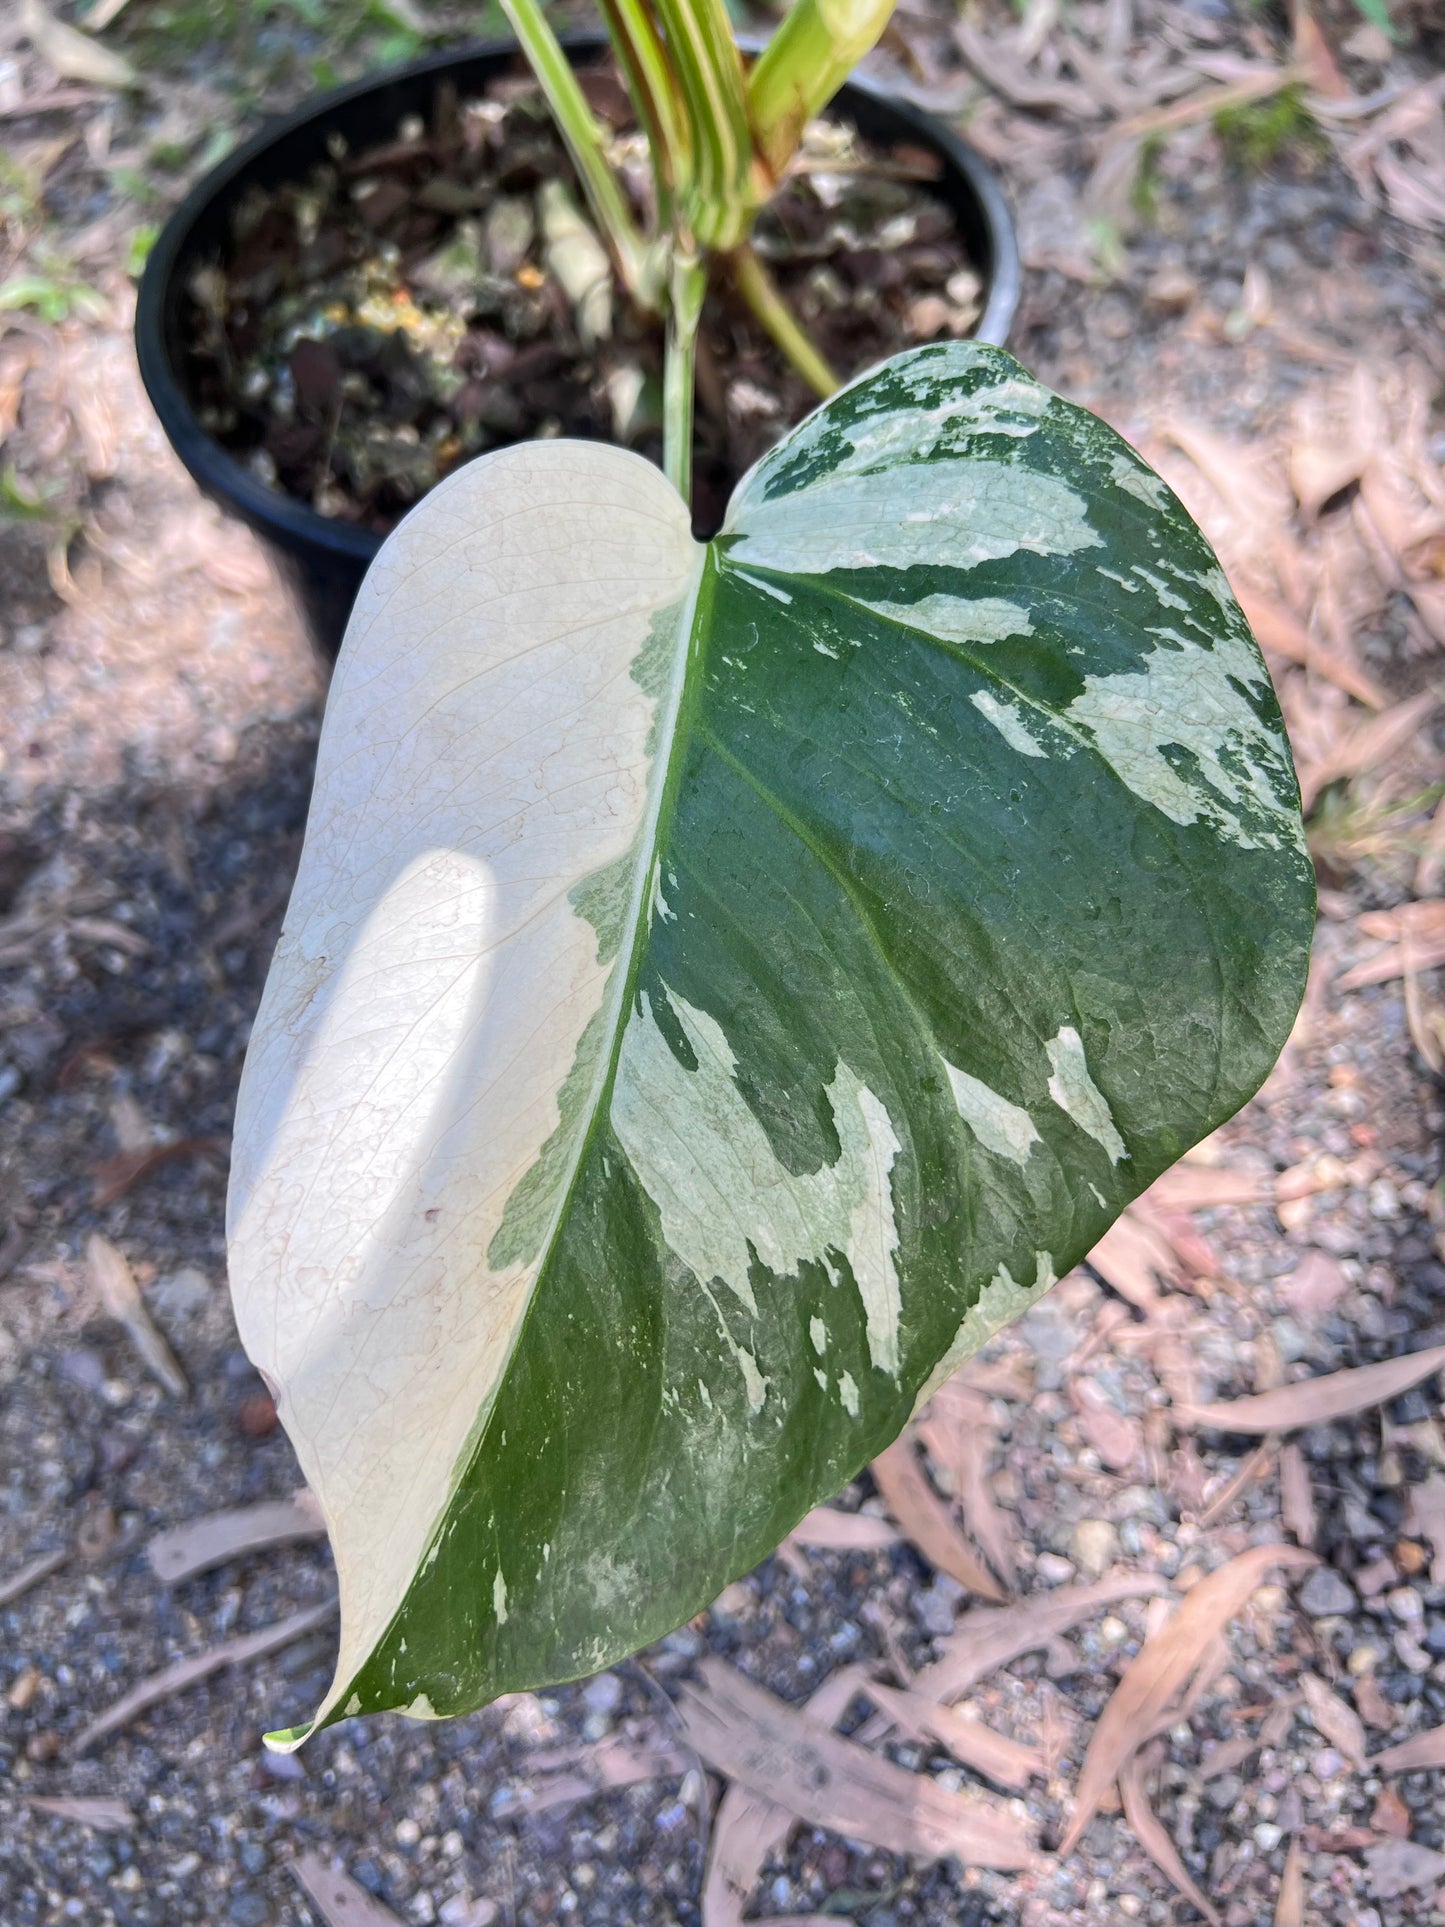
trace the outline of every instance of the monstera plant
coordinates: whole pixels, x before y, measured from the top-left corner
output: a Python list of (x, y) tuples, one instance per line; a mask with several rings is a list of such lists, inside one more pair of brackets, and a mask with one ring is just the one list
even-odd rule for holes
[[(437, 487), (387, 541), (361, 592), (329, 698), (301, 869), (252, 1039), (240, 1096), (228, 1231), (237, 1319), (326, 1516), (340, 1574), (342, 1648), (317, 1724), (380, 1708), (433, 1718), (601, 1668), (696, 1612), (894, 1437), (932, 1386), (1083, 1256), (1132, 1197), (1257, 1089), (1288, 1033), (1302, 990), (1314, 898), (1290, 756), (1264, 665), (1206, 541), (1160, 479), (1100, 421), (1048, 393), (1002, 351), (952, 342), (906, 353), (828, 399), (745, 478), (714, 541), (694, 540), (675, 439), (667, 475), (607, 445), (543, 442), (487, 454)], [(661, 2), (635, 11), (674, 58), (684, 32)], [(801, 3), (803, 41), (829, 10)]]

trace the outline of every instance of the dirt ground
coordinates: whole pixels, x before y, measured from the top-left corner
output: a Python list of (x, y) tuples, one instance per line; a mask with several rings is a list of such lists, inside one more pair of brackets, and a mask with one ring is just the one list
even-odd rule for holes
[[(230, 1105), (301, 835), (325, 672), (267, 555), (194, 492), (146, 407), (128, 340), (133, 280), (148, 229), (259, 108), (424, 41), (411, 7), (346, 7), (324, 37), (308, 8), (131, 3), (100, 39), (144, 76), (132, 93), (28, 11), (0, 23), (0, 1704), (0, 1922), (468, 1927), (842, 1918), (877, 1927), (1190, 1921), (1199, 1902), (1229, 1927), (1445, 1923), (1445, 1703), (1445, 1418), (1439, 1378), (1391, 1362), (1445, 1342), (1440, 1136), (1445, 1120), (1445, 739), (1439, 702), (1445, 629), (1445, 40), (1428, 7), (1394, 6), (1395, 39), (1346, 1), (1283, 13), (1219, 0), (903, 9), (878, 72), (962, 124), (1005, 177), (1029, 270), (1012, 347), (1038, 376), (1105, 415), (1148, 454), (1207, 527), (1267, 651), (1297, 752), (1322, 891), (1315, 966), (1297, 1033), (1262, 1096), (1151, 1192), (1093, 1257), (941, 1393), (902, 1456), (861, 1478), (705, 1615), (613, 1674), (437, 1726), (355, 1719), (279, 1759), (259, 1734), (306, 1717), (330, 1678), (332, 1573), (262, 1386), (238, 1347), (226, 1302), (222, 1221)], [(679, 1685), (716, 1660), (842, 1733), (892, 1763), (1028, 1834), (1038, 1852), (1023, 1872), (861, 1846), (726, 1783), (678, 1719)], [(250, 1552), (156, 1535), (268, 1501)], [(1078, 1847), (1057, 1853), (1103, 1738), (1124, 1736)], [(1129, 1701), (1144, 1642), (1179, 1659), (1174, 1697)], [(90, 1726), (165, 1668), (197, 1662), (104, 1732)], [(1274, 1404), (1212, 1417), (1201, 1405), (1265, 1396)], [(957, 1697), (972, 1730), (929, 1709)]]

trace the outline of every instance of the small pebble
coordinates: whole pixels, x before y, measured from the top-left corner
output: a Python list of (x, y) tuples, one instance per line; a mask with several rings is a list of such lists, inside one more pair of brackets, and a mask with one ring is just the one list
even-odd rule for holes
[(1312, 1572), (1299, 1592), (1299, 1604), (1313, 1619), (1352, 1613), (1358, 1608), (1358, 1600), (1353, 1590), (1341, 1575), (1332, 1568), (1323, 1565)]
[(1118, 1555), (1119, 1541), (1117, 1530), (1110, 1522), (1096, 1519), (1084, 1519), (1075, 1528), (1070, 1542), (1074, 1565), (1089, 1578), (1098, 1578), (1113, 1564)]
[(606, 1672), (587, 1682), (582, 1691), (582, 1698), (589, 1711), (596, 1714), (609, 1715), (616, 1713), (623, 1699), (623, 1685), (614, 1672)]
[(1411, 1587), (1399, 1587), (1387, 1593), (1385, 1602), (1393, 1616), (1407, 1626), (1417, 1626), (1423, 1623), (1424, 1613), (1423, 1601), (1419, 1593)]
[(1038, 1555), (1035, 1566), (1035, 1574), (1041, 1583), (1051, 1586), (1067, 1583), (1076, 1577), (1075, 1568), (1069, 1560), (1055, 1553), (1043, 1552)]

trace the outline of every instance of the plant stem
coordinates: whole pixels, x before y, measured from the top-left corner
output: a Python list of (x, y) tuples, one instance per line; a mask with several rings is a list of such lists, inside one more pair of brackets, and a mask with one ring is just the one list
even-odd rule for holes
[(539, 0), (500, 0), (506, 15), (515, 29), (528, 62), (539, 83), (580, 176), (593, 214), (625, 287), (636, 299), (643, 294), (646, 245), (606, 157), (603, 135), (564, 52), (543, 13)]
[(727, 257), (736, 287), (760, 323), (818, 397), (825, 400), (839, 388), (838, 378), (798, 321), (750, 243), (746, 243), (732, 251)]
[(753, 66), (748, 79), (748, 106), (754, 141), (774, 180), (780, 179), (801, 138), (807, 121), (822, 108), (864, 55), (874, 47), (887, 25), (896, 0), (796, 0)]
[(743, 66), (723, 0), (653, 0), (692, 135), (696, 178), (682, 214), (690, 231), (708, 248), (733, 246), (746, 231), (753, 157)]
[(706, 286), (706, 267), (697, 253), (677, 251), (673, 256), (664, 368), (664, 470), (686, 503), (691, 501), (696, 339)]
[(646, 0), (599, 0), (599, 9), (649, 146), (658, 203), (658, 226), (665, 231), (673, 226), (677, 199), (691, 188), (693, 168), (691, 133), (685, 121), (667, 51)]

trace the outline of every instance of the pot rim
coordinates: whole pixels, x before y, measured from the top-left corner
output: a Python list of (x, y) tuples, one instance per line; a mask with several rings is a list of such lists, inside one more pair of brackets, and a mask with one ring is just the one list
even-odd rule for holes
[[(473, 60), (512, 58), (521, 50), (514, 39), (487, 39), (456, 46), (315, 94), (288, 113), (272, 118), (195, 183), (166, 221), (148, 255), (137, 296), (134, 331), (142, 382), (170, 443), (192, 476), (280, 546), (304, 558), (320, 550), (338, 562), (369, 565), (385, 538), (374, 531), (323, 516), (307, 504), (263, 482), (200, 425), (168, 346), (167, 299), (196, 225), (269, 148), (372, 93), (422, 80)], [(887, 108), (921, 144), (933, 147), (966, 182), (976, 200), (993, 258), (987, 269), (985, 307), (972, 339), (1002, 347), (1018, 305), (1022, 266), (1012, 219), (1000, 186), (980, 155), (936, 117), (863, 75), (853, 75), (833, 99), (844, 104), (850, 93)], [(578, 32), (560, 36), (570, 54), (602, 54), (609, 45), (602, 33)], [(756, 52), (763, 42), (750, 35), (737, 36), (744, 51)]]

